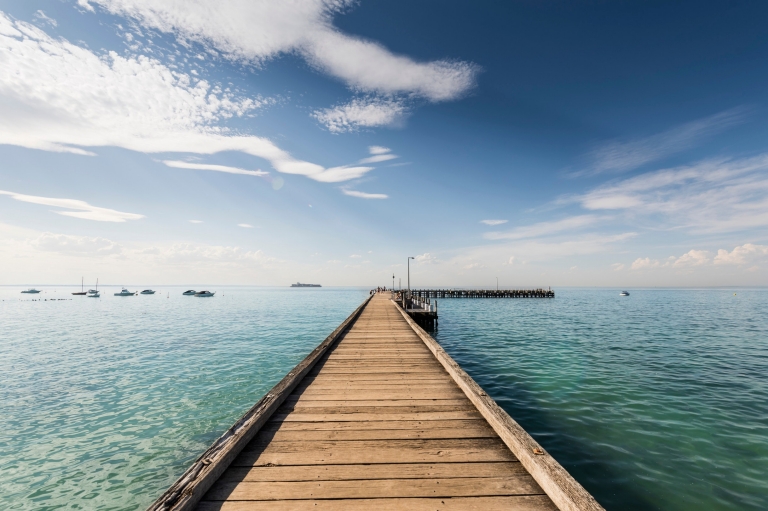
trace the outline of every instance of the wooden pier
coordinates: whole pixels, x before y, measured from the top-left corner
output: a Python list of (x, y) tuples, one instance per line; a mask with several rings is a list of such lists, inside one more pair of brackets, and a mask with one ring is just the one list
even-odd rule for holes
[(477, 290), (455, 289), (418, 289), (409, 291), (413, 296), (424, 298), (555, 298), (555, 292), (550, 289), (540, 289), (518, 290)]
[(219, 439), (148, 509), (152, 511), (167, 510), (235, 511), (258, 510), (527, 510), (602, 511), (602, 507), (471, 379), (386, 293), (371, 297)]

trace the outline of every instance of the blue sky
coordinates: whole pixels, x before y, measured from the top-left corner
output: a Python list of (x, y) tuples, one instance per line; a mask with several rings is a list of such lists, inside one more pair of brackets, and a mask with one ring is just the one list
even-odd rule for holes
[(35, 2), (0, 2), (0, 252), (1, 284), (77, 282), (79, 276), (114, 283), (286, 285), (297, 280), (333, 285), (386, 285), (394, 274), (405, 281), (405, 258), (412, 255), (413, 286), (466, 286), (503, 287), (576, 285), (629, 286), (768, 285), (768, 162), (765, 89), (768, 82), (768, 40), (763, 31), (768, 8), (760, 2), (573, 2), (539, 1), (481, 2), (303, 0), (294, 2), (245, 1), (51, 0)]

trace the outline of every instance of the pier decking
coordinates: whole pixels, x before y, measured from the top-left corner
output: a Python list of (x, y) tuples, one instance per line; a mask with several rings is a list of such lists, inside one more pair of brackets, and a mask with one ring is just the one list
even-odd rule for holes
[(427, 334), (402, 312), (387, 294), (374, 296), (211, 448), (150, 509), (198, 509), (202, 511), (289, 510), (528, 510), (599, 510), (603, 508), (486, 395)]

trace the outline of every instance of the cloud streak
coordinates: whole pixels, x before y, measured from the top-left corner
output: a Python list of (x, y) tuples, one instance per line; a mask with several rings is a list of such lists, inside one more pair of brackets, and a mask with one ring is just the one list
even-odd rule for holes
[(484, 234), (485, 238), (491, 240), (518, 240), (528, 238), (536, 238), (560, 233), (564, 231), (571, 231), (580, 229), (587, 226), (592, 225), (599, 221), (600, 217), (593, 215), (579, 215), (552, 222), (542, 222), (528, 226), (519, 227), (510, 231), (504, 232), (489, 232)]
[(387, 199), (389, 195), (377, 193), (368, 193), (354, 190), (342, 189), (342, 191), (345, 195), (358, 198), (367, 199)]
[(111, 209), (93, 206), (84, 201), (74, 199), (56, 198), (51, 198), (21, 194), (13, 192), (0, 190), (0, 195), (6, 195), (18, 201), (72, 210), (75, 211), (52, 211), (55, 213), (65, 216), (89, 220), (108, 222), (125, 222), (128, 220), (137, 220), (145, 217), (140, 214), (122, 212)]
[(594, 150), (589, 156), (593, 163), (588, 173), (595, 174), (609, 172), (626, 172), (690, 148), (711, 136), (742, 122), (746, 112), (743, 108), (736, 108), (685, 124), (681, 126), (641, 139), (625, 142), (615, 141), (609, 142)]
[(162, 163), (169, 167), (194, 170), (203, 170), (220, 172), (234, 174), (246, 175), (258, 177), (261, 177), (269, 175), (269, 173), (261, 170), (247, 170), (229, 166), (210, 164), (193, 163), (173, 160), (164, 160)]
[(613, 211), (624, 211), (634, 217), (654, 218), (654, 226), (668, 229), (687, 228), (697, 232), (721, 232), (742, 230), (768, 225), (768, 153), (753, 158), (709, 160), (691, 165), (645, 173), (635, 177), (606, 184), (576, 198), (583, 208), (592, 211), (608, 210)]

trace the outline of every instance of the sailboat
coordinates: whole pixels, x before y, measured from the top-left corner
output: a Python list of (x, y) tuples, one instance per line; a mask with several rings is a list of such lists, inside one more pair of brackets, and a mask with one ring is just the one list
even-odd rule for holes
[(80, 296), (84, 296), (88, 293), (84, 291), (83, 282), (84, 284), (84, 278), (81, 277), (81, 292), (74, 292), (70, 294)]
[(89, 289), (87, 293), (87, 297), (92, 297), (96, 298), (100, 297), (100, 293), (98, 290), (98, 279), (97, 277), (96, 289)]

